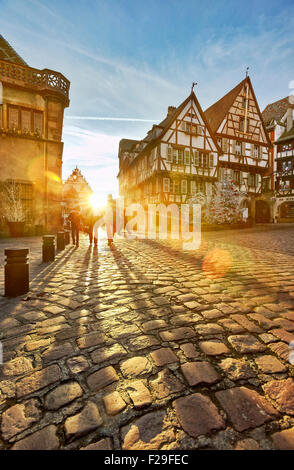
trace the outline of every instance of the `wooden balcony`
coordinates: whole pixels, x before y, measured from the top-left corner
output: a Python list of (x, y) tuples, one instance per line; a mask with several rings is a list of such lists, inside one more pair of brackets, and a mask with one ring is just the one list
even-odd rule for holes
[(47, 92), (59, 95), (59, 97), (65, 99), (67, 106), (69, 103), (69, 94), (70, 82), (60, 73), (48, 69), (40, 70), (8, 62), (4, 60), (0, 60), (0, 82), (6, 84), (24, 89), (28, 88), (37, 92)]

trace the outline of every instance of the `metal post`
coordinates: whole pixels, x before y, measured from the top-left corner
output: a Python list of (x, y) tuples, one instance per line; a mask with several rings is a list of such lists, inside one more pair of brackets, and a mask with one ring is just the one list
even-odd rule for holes
[(43, 236), (43, 245), (42, 249), (43, 259), (43, 263), (50, 262), (55, 260), (55, 236), (53, 235), (47, 235)]
[(6, 262), (5, 267), (5, 296), (11, 297), (15, 297), (26, 294), (29, 290), (29, 249), (5, 249)]
[(65, 249), (65, 236), (64, 232), (58, 232), (57, 235), (57, 250), (59, 250), (61, 251)]

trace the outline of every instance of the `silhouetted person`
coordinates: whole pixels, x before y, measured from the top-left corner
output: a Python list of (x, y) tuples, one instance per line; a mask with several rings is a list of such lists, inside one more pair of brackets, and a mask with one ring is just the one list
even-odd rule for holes
[(98, 243), (97, 236), (96, 232), (93, 236), (94, 227), (97, 218), (94, 214), (94, 212), (92, 208), (89, 208), (86, 214), (85, 218), (85, 222), (88, 227), (89, 238), (89, 242), (91, 246), (93, 242), (93, 237), (94, 235), (94, 245), (97, 246), (97, 241)]
[(113, 238), (116, 232), (116, 202), (113, 198), (112, 195), (108, 195), (108, 200), (107, 202), (108, 210), (111, 209), (112, 213), (112, 221), (109, 221), (106, 225), (107, 232), (108, 244), (110, 247), (113, 243)]
[(76, 208), (70, 212), (68, 219), (70, 220), (71, 224), (72, 238), (73, 244), (76, 244), (76, 246), (79, 246), (79, 235), (81, 220), (80, 212), (79, 208)]

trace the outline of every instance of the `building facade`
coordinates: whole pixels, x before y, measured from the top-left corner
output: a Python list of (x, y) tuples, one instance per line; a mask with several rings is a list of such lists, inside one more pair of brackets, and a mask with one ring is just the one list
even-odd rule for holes
[(93, 193), (91, 188), (79, 169), (76, 167), (72, 172), (63, 185), (63, 195), (64, 211), (67, 215), (74, 209), (78, 207), (82, 210), (88, 207), (90, 198)]
[(267, 105), (262, 114), (265, 125), (269, 136), (273, 144), (272, 154), (273, 164), (272, 168), (273, 170), (270, 176), (270, 183), (266, 184), (271, 188), (271, 200), (273, 217), (276, 222), (294, 222), (294, 216), (293, 212), (294, 208), (293, 169), (294, 169), (293, 152), (293, 119), (294, 105), (290, 102), (289, 97), (287, 97)]
[[(61, 73), (46, 69), (40, 70), (28, 66), (3, 37), (0, 36), (0, 157), (1, 164), (0, 173), (0, 181), (9, 184), (14, 181), (21, 189), (22, 204), (25, 210), (27, 224), (32, 226), (37, 225), (43, 225), (45, 230), (53, 232), (59, 228), (61, 222), (62, 180), (62, 158), (63, 150), (62, 133), (64, 109), (69, 106), (69, 91), (70, 83)], [(2, 219), (2, 227), (0, 231), (5, 229)]]
[(125, 197), (125, 205), (138, 202), (147, 207), (148, 204), (175, 204), (179, 205), (186, 202), (193, 195), (200, 192), (209, 197), (211, 193), (213, 184), (217, 178), (217, 166), (220, 150), (193, 90), (185, 101), (178, 107), (169, 106), (166, 118), (159, 124), (153, 126), (144, 139), (139, 141), (126, 139), (121, 139), (119, 147), (119, 175), (118, 173), (120, 195)]

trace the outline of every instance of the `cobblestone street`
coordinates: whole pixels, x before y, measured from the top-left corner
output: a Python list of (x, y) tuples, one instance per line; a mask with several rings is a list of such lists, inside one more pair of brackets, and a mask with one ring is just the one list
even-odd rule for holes
[[(289, 343), (294, 340), (294, 224), (282, 227), (265, 226), (247, 230), (208, 233), (204, 235), (201, 247), (197, 252), (183, 252), (180, 242), (141, 240), (117, 240), (111, 251), (102, 240), (97, 249), (89, 247), (87, 237), (82, 237), (80, 248), (75, 249), (71, 244), (52, 264), (40, 266), (40, 239), (31, 242), (33, 268), (30, 293), (22, 298), (12, 299), (0, 297), (0, 337), (3, 348), (4, 363), (0, 371), (0, 449), (251, 449), (294, 449), (294, 364), (294, 346), (291, 360)], [(0, 244), (2, 253), (8, 242), (4, 240)]]

